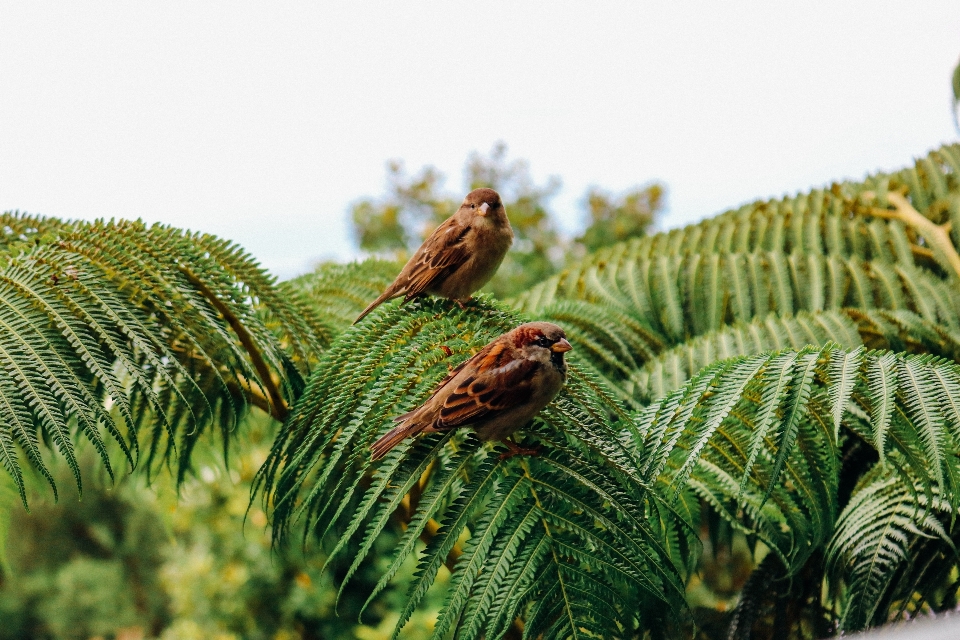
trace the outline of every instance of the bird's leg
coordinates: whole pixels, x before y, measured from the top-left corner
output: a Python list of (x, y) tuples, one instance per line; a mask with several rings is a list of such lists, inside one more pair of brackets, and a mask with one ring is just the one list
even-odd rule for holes
[(500, 455), (499, 459), (502, 460), (518, 455), (526, 455), (533, 456), (538, 455), (540, 448), (539, 446), (530, 448), (521, 447), (508, 437), (501, 442), (507, 446), (508, 450)]
[(454, 302), (458, 305), (461, 310), (465, 310), (467, 308), (466, 307), (465, 303), (469, 302), (472, 300), (472, 296), (468, 296), (468, 297), (462, 300), (458, 299), (454, 299)]

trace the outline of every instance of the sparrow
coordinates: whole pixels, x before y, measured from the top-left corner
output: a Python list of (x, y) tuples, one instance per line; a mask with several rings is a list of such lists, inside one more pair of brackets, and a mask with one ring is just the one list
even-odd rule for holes
[(354, 325), (385, 301), (402, 296), (405, 302), (424, 294), (432, 294), (454, 300), (461, 306), (495, 274), (512, 242), (514, 235), (499, 195), (494, 189), (482, 188), (470, 192), (454, 215), (443, 222), (425, 241), (405, 265), (393, 283), (356, 318)]
[(439, 432), (471, 425), (480, 439), (504, 441), (510, 451), (502, 457), (519, 454), (534, 454), (537, 450), (523, 449), (506, 438), (534, 417), (557, 395), (564, 383), (566, 375), (565, 353), (573, 348), (560, 327), (547, 321), (523, 324), (493, 340), (476, 354), (454, 369), (440, 383), (427, 401), (417, 408), (393, 419), (399, 423), (371, 446), (373, 460), (380, 459), (403, 439), (422, 433)]

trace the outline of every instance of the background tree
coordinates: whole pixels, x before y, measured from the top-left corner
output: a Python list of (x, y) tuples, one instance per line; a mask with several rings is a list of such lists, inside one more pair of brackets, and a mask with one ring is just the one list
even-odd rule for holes
[(665, 191), (663, 186), (655, 183), (645, 188), (632, 189), (619, 196), (615, 196), (596, 187), (589, 189), (585, 197), (590, 222), (584, 233), (575, 240), (588, 252), (636, 237), (643, 237), (654, 222), (657, 214), (664, 206)]

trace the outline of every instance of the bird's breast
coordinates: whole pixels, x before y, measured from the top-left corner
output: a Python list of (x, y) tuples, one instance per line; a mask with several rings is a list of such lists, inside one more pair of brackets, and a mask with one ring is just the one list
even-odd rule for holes
[(487, 225), (478, 225), (473, 227), (465, 241), (471, 244), (470, 254), (463, 264), (437, 285), (431, 293), (454, 299), (466, 299), (487, 283), (497, 271), (512, 243), (513, 235), (508, 226), (491, 228)]

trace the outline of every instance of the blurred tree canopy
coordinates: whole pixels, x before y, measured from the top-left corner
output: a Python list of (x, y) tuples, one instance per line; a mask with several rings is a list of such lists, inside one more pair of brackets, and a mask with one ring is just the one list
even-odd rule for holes
[(385, 194), (378, 198), (365, 197), (353, 204), (350, 210), (354, 236), (362, 251), (404, 262), (441, 222), (455, 212), (466, 192), (483, 186), (495, 189), (502, 195), (515, 236), (514, 244), (496, 275), (487, 288), (502, 298), (518, 294), (560, 270), (564, 265), (592, 250), (634, 237), (644, 236), (665, 207), (665, 186), (655, 182), (617, 194), (598, 187), (589, 187), (583, 199), (585, 230), (575, 239), (566, 238), (559, 228), (551, 200), (561, 190), (562, 182), (558, 176), (550, 176), (543, 185), (535, 183), (526, 160), (508, 158), (507, 144), (498, 141), (487, 156), (474, 151), (465, 161), (463, 194), (444, 190), (445, 176), (434, 167), (428, 165), (411, 176), (400, 159), (387, 162), (387, 185)]

